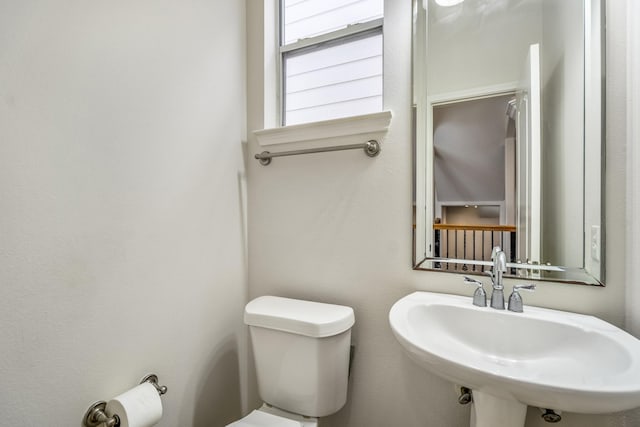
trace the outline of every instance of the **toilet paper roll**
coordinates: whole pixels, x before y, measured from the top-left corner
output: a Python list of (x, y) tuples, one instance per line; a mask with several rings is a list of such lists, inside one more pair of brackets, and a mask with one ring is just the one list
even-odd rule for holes
[(152, 384), (145, 382), (131, 389), (120, 395), (115, 397), (107, 403), (105, 410), (106, 414), (110, 417), (117, 415), (120, 419), (120, 427), (150, 427), (156, 425), (159, 421), (162, 415), (162, 403), (158, 392)]

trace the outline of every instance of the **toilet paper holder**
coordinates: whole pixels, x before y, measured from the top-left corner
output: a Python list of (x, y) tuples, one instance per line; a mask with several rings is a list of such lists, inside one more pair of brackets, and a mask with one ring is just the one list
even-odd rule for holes
[[(112, 417), (107, 416), (105, 411), (107, 403), (106, 401), (97, 401), (89, 407), (84, 416), (82, 425), (86, 427), (118, 427), (120, 424), (120, 420), (116, 414)], [(149, 374), (142, 378), (139, 384), (147, 382), (153, 385), (161, 396), (167, 392), (167, 386), (160, 386), (158, 382), (158, 376), (155, 374)]]

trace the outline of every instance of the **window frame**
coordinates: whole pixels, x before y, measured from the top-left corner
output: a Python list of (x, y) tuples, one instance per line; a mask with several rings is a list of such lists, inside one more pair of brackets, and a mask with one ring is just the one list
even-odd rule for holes
[[(304, 38), (288, 44), (284, 44), (284, 0), (276, 0), (277, 14), (277, 46), (278, 58), (277, 62), (278, 88), (278, 93), (277, 120), (280, 126), (286, 127), (286, 113), (285, 56), (289, 55), (293, 56), (310, 52), (318, 49), (345, 44), (357, 39), (368, 37), (374, 34), (378, 34), (382, 35), (382, 42), (384, 47), (384, 17), (378, 18), (368, 21), (351, 24), (343, 28), (312, 37)], [(383, 67), (383, 82), (384, 80), (384, 65)], [(380, 111), (384, 111), (383, 107)]]

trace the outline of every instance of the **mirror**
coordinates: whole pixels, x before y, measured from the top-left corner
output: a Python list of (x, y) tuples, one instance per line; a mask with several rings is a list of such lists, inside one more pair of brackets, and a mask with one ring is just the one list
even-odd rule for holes
[(481, 275), (491, 269), (491, 248), (499, 245), (507, 255), (508, 277), (604, 285), (604, 209), (602, 164), (604, 157), (603, 80), (604, 6), (600, 0), (413, 0), (413, 93), (415, 134), (414, 241), (414, 269)]

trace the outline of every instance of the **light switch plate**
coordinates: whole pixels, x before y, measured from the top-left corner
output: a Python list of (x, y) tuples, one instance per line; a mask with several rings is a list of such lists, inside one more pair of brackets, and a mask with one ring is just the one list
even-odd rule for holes
[(591, 238), (590, 242), (591, 252), (591, 259), (597, 262), (600, 262), (601, 242), (600, 226), (592, 225), (591, 228)]

